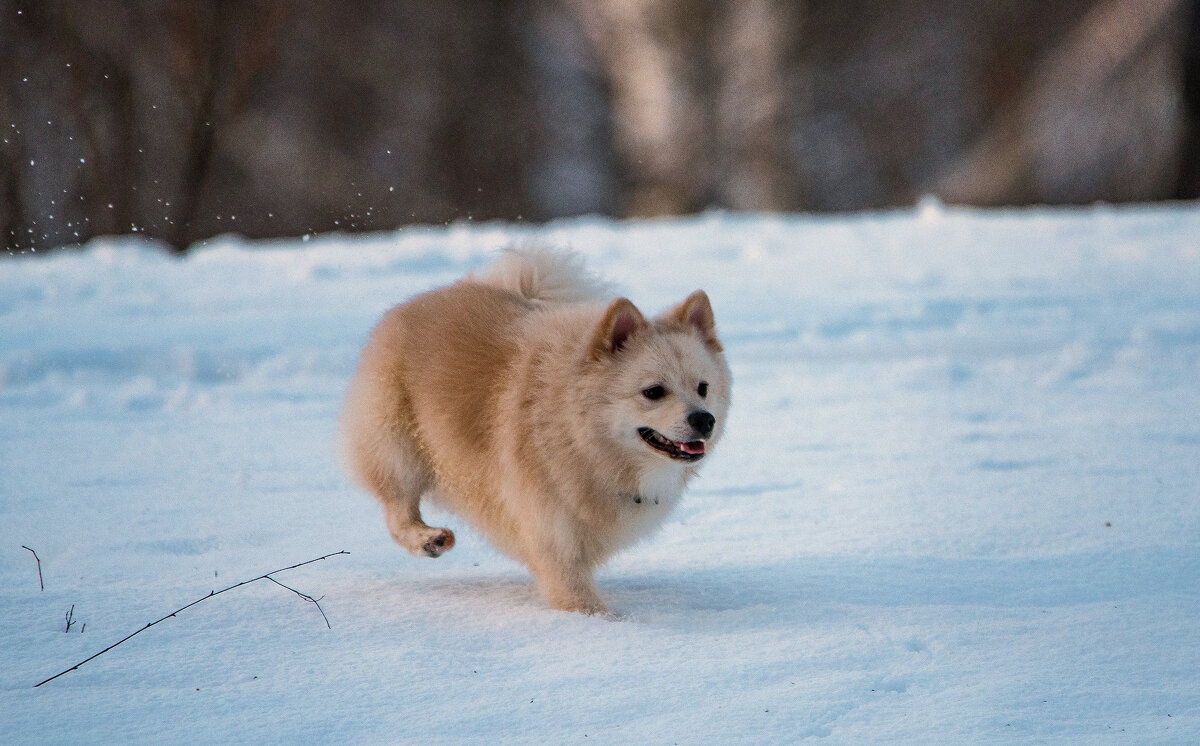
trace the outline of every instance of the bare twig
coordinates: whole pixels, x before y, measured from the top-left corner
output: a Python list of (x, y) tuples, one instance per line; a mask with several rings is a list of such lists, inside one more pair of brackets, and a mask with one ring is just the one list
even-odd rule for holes
[(290, 591), (305, 600), (314, 603), (324, 619), (329, 629), (332, 628), (330, 623), (319, 603), (320, 599), (316, 599), (276, 580), (268, 575), (264, 578)]
[(69, 610), (65, 615), (65, 621), (66, 623), (64, 632), (69, 633), (71, 627), (75, 622), (73, 619), (74, 604), (72, 604)]
[(40, 563), (40, 559), (35, 551), (28, 546), (22, 545), (23, 548), (31, 552), (35, 558), (37, 565), (40, 587), (43, 592), (44, 590), (44, 585), (41, 567)]
[[(69, 668), (34, 685), (35, 689), (78, 668), (153, 626), (173, 617), (191, 607), (217, 595), (254, 582), (266, 579), (282, 585), (269, 576), (327, 559), (334, 556), (348, 554), (349, 552), (342, 550), (283, 568), (240, 582), (210, 593), (156, 620), (149, 623), (118, 641)], [(306, 597), (315, 603), (317, 600)]]

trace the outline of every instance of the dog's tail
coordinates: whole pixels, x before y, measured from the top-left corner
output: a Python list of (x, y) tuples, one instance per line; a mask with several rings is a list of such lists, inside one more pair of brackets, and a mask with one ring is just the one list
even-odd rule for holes
[(587, 270), (581, 257), (573, 252), (536, 246), (521, 246), (506, 249), (496, 262), (486, 269), (470, 277), (472, 281), (497, 287), (517, 294), (529, 300), (548, 302), (582, 302), (607, 300), (615, 294), (614, 289)]

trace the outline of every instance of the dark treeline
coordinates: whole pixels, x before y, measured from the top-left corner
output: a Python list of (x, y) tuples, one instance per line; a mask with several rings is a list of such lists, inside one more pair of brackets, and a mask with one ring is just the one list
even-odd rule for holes
[(9, 252), (77, 243), (99, 234), (140, 232), (181, 248), (221, 232), (267, 237), (336, 230), (372, 230), (466, 218), (538, 221), (587, 212), (624, 216), (686, 213), (711, 207), (741, 210), (848, 210), (910, 204), (925, 194), (975, 206), (1191, 198), (1200, 190), (1198, 11), (1192, 0), (426, 0), (307, 2), (276, 0), (0, 0), (0, 234)]

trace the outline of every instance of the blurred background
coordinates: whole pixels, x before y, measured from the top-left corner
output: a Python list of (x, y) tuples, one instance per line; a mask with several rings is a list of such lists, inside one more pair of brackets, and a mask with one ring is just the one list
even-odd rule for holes
[(97, 235), (139, 233), (179, 249), (223, 232), (261, 238), (463, 220), (543, 221), (572, 215), (655, 216), (718, 209), (757, 211), (843, 211), (910, 205), (929, 194), (950, 203), (988, 206), (1195, 199), (1200, 191), (1200, 0), (398, 0), (391, 2), (248, 0), (0, 0), (0, 232), (8, 254), (79, 243)]

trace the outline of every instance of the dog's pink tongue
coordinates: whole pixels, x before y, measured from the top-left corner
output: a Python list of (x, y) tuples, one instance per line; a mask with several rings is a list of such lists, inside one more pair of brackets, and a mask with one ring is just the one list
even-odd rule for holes
[(702, 454), (705, 450), (705, 441), (701, 440), (689, 442), (679, 444), (681, 451), (690, 455)]

